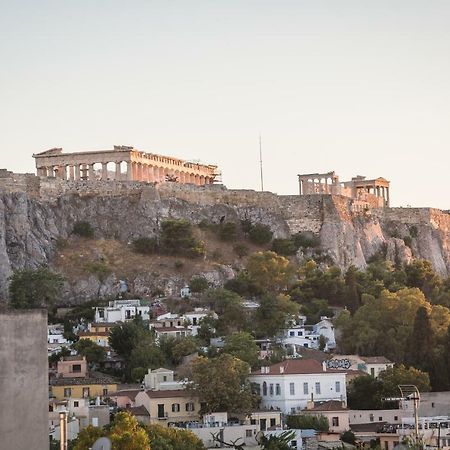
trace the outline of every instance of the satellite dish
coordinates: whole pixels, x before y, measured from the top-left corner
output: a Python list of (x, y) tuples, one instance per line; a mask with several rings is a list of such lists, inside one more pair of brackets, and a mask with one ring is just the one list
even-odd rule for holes
[(104, 437), (102, 437), (97, 440), (92, 447), (92, 449), (90, 450), (111, 450), (111, 442), (108, 438)]

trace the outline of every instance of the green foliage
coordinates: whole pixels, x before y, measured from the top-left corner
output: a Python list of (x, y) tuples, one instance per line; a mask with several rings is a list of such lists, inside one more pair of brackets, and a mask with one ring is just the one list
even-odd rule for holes
[(398, 394), (398, 385), (414, 385), (418, 388), (420, 392), (428, 392), (431, 388), (428, 374), (420, 370), (413, 367), (407, 367), (401, 364), (386, 370), (380, 373), (379, 379), (383, 384), (383, 393), (385, 397), (391, 397)]
[(174, 266), (176, 269), (180, 269), (183, 268), (184, 264), (182, 261), (178, 260), (176, 260), (174, 264)]
[(156, 238), (142, 237), (139, 238), (135, 239), (132, 243), (134, 251), (138, 253), (146, 255), (150, 255), (158, 252), (158, 243)]
[(112, 443), (112, 450), (150, 450), (150, 441), (148, 436), (143, 427), (141, 427), (136, 418), (126, 412), (118, 412), (115, 416), (109, 432), (109, 437)]
[(257, 337), (272, 337), (277, 335), (284, 326), (288, 318), (293, 315), (298, 314), (299, 308), (297, 304), (289, 299), (289, 297), (281, 294), (277, 296), (268, 294), (262, 297), (260, 301), (260, 305), (256, 312), (254, 320), (254, 329)]
[(249, 275), (246, 271), (240, 271), (235, 278), (225, 281), (224, 288), (230, 291), (232, 291), (244, 297), (256, 297), (261, 295), (264, 293), (264, 289), (251, 279)]
[(248, 255), (249, 252), (248, 247), (242, 244), (237, 244), (233, 246), (233, 251), (237, 254), (239, 258), (242, 258)]
[(286, 424), (288, 428), (295, 429), (313, 429), (319, 431), (329, 431), (329, 423), (327, 418), (322, 415), (319, 416), (304, 414), (301, 415), (288, 415), (286, 418)]
[(182, 337), (164, 336), (159, 339), (159, 346), (164, 355), (167, 362), (169, 366), (174, 367), (178, 365), (182, 362), (183, 357), (193, 354), (199, 350), (199, 342), (196, 337), (190, 336)]
[(406, 281), (408, 286), (420, 288), (427, 298), (432, 299), (437, 293), (441, 284), (441, 281), (434, 271), (430, 262), (426, 260), (416, 260), (405, 267)]
[(106, 281), (106, 280), (112, 272), (106, 260), (99, 260), (97, 261), (89, 262), (85, 264), (85, 269), (88, 273), (93, 275), (102, 283)]
[(218, 335), (229, 334), (233, 331), (240, 331), (245, 329), (246, 325), (246, 317), (242, 303), (242, 298), (235, 293), (225, 289), (208, 289), (203, 296), (203, 301), (208, 305), (210, 309), (214, 311), (218, 314), (219, 318), (216, 323), (217, 331)]
[(191, 292), (196, 293), (200, 293), (208, 289), (209, 285), (209, 284), (206, 278), (205, 278), (201, 276), (197, 277), (193, 277), (190, 282), (189, 284), (189, 288)]
[(296, 248), (314, 248), (319, 246), (320, 244), (320, 239), (311, 232), (300, 232), (292, 236), (293, 241)]
[(189, 257), (198, 257), (203, 256), (205, 252), (204, 243), (194, 238), (192, 234), (192, 225), (187, 220), (181, 219), (179, 220), (166, 220), (161, 223), (161, 227), (160, 248), (163, 253), (170, 255), (181, 255)]
[(106, 435), (106, 432), (102, 428), (91, 426), (93, 425), (89, 425), (83, 429), (79, 432), (74, 444), (73, 450), (87, 450), (91, 449), (96, 440)]
[(355, 446), (356, 440), (355, 434), (350, 430), (346, 430), (348, 431), (343, 432), (340, 437), (341, 441)]
[(60, 351), (49, 356), (48, 359), (50, 364), (52, 364), (56, 363), (62, 358), (68, 356), (70, 356), (71, 352), (67, 347), (62, 347)]
[(218, 233), (220, 240), (227, 242), (231, 242), (236, 240), (237, 236), (238, 230), (236, 223), (232, 222), (226, 222), (222, 224), (221, 224), (219, 228), (219, 232)]
[(98, 363), (103, 360), (106, 356), (106, 352), (104, 348), (100, 346), (88, 339), (82, 339), (77, 342), (73, 346), (77, 352), (79, 354), (86, 357), (86, 360), (90, 363)]
[(94, 236), (94, 230), (90, 224), (89, 222), (84, 221), (80, 221), (75, 223), (73, 227), (72, 234), (74, 234), (81, 237), (88, 238), (93, 238)]
[(157, 450), (206, 450), (201, 440), (193, 433), (191, 431), (167, 427), (163, 427), (155, 424), (156, 425), (146, 425), (144, 428), (150, 440), (151, 448)]
[(9, 281), (9, 290), (11, 306), (16, 309), (39, 308), (50, 308), (55, 304), (61, 292), (64, 282), (64, 278), (59, 274), (53, 272), (49, 269), (45, 267), (41, 267), (37, 269), (25, 269), (14, 272)]
[(274, 239), (272, 243), (272, 251), (276, 252), (278, 254), (284, 256), (290, 256), (295, 254), (298, 249), (294, 240), (292, 239)]
[(256, 244), (261, 245), (268, 244), (272, 239), (273, 234), (269, 226), (260, 223), (256, 223), (249, 228), (248, 234), (250, 241)]
[(293, 279), (295, 269), (286, 258), (271, 251), (267, 251), (265, 252), (258, 252), (250, 256), (248, 260), (246, 269), (249, 277), (253, 282), (265, 290), (271, 292), (279, 292), (289, 286)]
[(215, 359), (210, 359), (201, 356), (195, 359), (191, 365), (191, 373), (189, 378), (192, 383), (189, 388), (194, 394), (198, 395), (202, 404), (201, 414), (210, 413), (216, 411), (226, 411), (237, 414), (242, 413), (248, 415), (256, 405), (258, 398), (252, 393), (250, 384), (248, 380), (248, 376), (250, 368), (248, 364), (234, 357), (227, 353), (223, 353)]
[(278, 435), (270, 435), (266, 436), (263, 433), (258, 442), (263, 450), (287, 450), (291, 449), (290, 442), (295, 439), (295, 430), (288, 430), (283, 432)]
[(235, 332), (225, 338), (225, 345), (223, 351), (247, 363), (250, 367), (255, 368), (258, 366), (259, 360), (259, 347), (256, 345), (255, 340), (252, 335), (246, 332)]

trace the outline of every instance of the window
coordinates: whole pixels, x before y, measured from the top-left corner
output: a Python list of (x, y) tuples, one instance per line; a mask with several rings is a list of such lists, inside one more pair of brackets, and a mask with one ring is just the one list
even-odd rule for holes
[(373, 368), (371, 368), (370, 371), (371, 376), (374, 377), (375, 377), (375, 369)]
[(75, 409), (76, 408), (79, 407), (79, 402), (78, 401), (74, 401), (73, 405)]
[(374, 415), (371, 413), (369, 416), (370, 423), (371, 422), (375, 421), (374, 420)]
[(270, 426), (272, 427), (276, 426), (276, 420), (275, 418), (271, 418), (270, 421)]
[(295, 395), (295, 385), (294, 383), (290, 383), (290, 395)]
[(274, 385), (271, 383), (269, 386), (269, 395), (272, 396), (274, 395)]
[(398, 416), (394, 416), (394, 421), (398, 421)]
[(167, 380), (167, 376), (163, 376), (163, 382), (166, 382)]
[(252, 437), (253, 434), (253, 430), (251, 429), (247, 429), (246, 432), (246, 437)]
[(90, 396), (90, 391), (89, 387), (83, 387), (82, 392), (83, 398), (86, 398)]
[(339, 417), (332, 417), (332, 426), (334, 427), (338, 427), (339, 425)]
[(316, 395), (320, 395), (321, 393), (321, 389), (320, 382), (316, 382), (315, 385), (315, 391)]
[(193, 412), (195, 408), (194, 407), (194, 403), (190, 402), (188, 402), (185, 407), (186, 411)]
[(296, 408), (295, 407), (291, 407), (291, 414), (295, 414), (296, 412)]
[(309, 394), (308, 383), (303, 383), (303, 392), (306, 396), (307, 395)]
[(64, 397), (71, 397), (71, 388), (64, 388)]
[(108, 388), (103, 388), (103, 396), (107, 396), (108, 394)]
[(381, 422), (383, 419), (380, 415), (378, 420)]
[(275, 393), (277, 396), (281, 395), (281, 388), (279, 383), (277, 383), (275, 387)]
[(302, 331), (298, 331), (298, 336), (303, 336), (303, 332)]
[(251, 425), (256, 425), (256, 419), (251, 419), (250, 422)]
[(179, 412), (180, 410), (180, 404), (175, 403), (173, 404), (172, 405), (172, 412)]
[(340, 393), (340, 382), (338, 381), (335, 382), (335, 387), (336, 393)]
[(267, 383), (265, 382), (263, 382), (262, 388), (263, 396), (267, 396)]
[(295, 336), (295, 332), (291, 331), (290, 330), (289, 334), (291, 337)]
[(76, 373), (80, 373), (81, 371), (81, 364), (75, 364), (73, 365), (72, 366), (72, 372)]

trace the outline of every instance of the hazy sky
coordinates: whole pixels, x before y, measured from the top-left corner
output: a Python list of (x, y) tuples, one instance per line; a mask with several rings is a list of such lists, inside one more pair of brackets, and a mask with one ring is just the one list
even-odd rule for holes
[(115, 145), (131, 145), (143, 150), (219, 164), (225, 184), (231, 188), (259, 188), (258, 135), (262, 132), (265, 188), (281, 194), (298, 192), (296, 174), (335, 170), (343, 181), (357, 174), (373, 177), (383, 176), (391, 181), (391, 198), (394, 205), (432, 206), (448, 209), (450, 181), (450, 0), (307, 0), (225, 0), (181, 1), (95, 0), (22, 1), (0, 0), (0, 166), (22, 172), (35, 169), (31, 155), (55, 146), (68, 151), (107, 149)]

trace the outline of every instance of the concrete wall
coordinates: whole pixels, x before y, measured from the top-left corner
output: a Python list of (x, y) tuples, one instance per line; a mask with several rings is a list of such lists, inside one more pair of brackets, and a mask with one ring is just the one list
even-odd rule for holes
[(47, 313), (43, 310), (31, 310), (27, 311), (0, 312), (0, 386), (1, 400), (0, 427), (0, 450), (47, 450), (49, 445), (48, 426), (48, 371), (47, 348)]

